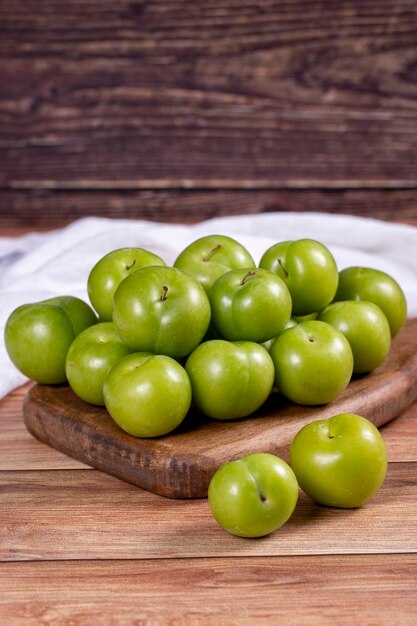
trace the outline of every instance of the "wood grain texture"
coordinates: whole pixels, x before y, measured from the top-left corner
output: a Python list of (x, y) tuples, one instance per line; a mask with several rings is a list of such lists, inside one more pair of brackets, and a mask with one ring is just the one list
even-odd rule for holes
[(416, 457), (417, 447), (417, 404), (414, 404), (394, 421), (383, 426), (381, 431), (387, 446), (388, 456), (389, 460), (397, 462), (403, 462), (414, 461)]
[(417, 400), (417, 318), (409, 320), (393, 341), (390, 354), (381, 366), (369, 375), (355, 378), (341, 395), (328, 405), (317, 407), (305, 407), (296, 405), (274, 392), (253, 417), (232, 421), (212, 420), (191, 409), (185, 420), (174, 432), (163, 437), (150, 439), (136, 438), (122, 431), (110, 417), (104, 408), (91, 406), (77, 398), (69, 387), (36, 385), (31, 389), (26, 397), (23, 409), (25, 423), (28, 430), (40, 440), (81, 461), (155, 493), (174, 498), (205, 497), (212, 474), (224, 463), (255, 452), (269, 452), (287, 459), (289, 447), (295, 435), (306, 423), (344, 412), (358, 413), (379, 426), (398, 416)]
[(325, 556), (309, 559), (296, 557), (240, 558), (238, 562), (228, 559), (146, 561), (80, 562), (60, 564), (49, 562), (15, 563), (3, 564), (0, 582), (0, 619), (9, 626), (36, 626), (44, 624), (83, 626), (115, 624), (149, 626), (161, 625), (182, 626), (246, 626), (276, 624), (291, 626), (340, 625), (353, 622), (362, 626), (414, 626), (417, 620), (417, 604), (415, 598), (415, 584), (417, 577), (417, 555), (373, 555), (369, 556)]
[(30, 435), (24, 425), (22, 410), (23, 398), (31, 384), (15, 391), (0, 401), (0, 447), (1, 451), (0, 458), (0, 471), (10, 469), (18, 470), (33, 469), (74, 469), (87, 468), (86, 465), (48, 446), (40, 445), (38, 441)]
[(0, 518), (0, 561), (91, 559), (127, 559), (204, 558), (218, 556), (239, 557), (334, 554), (417, 553), (417, 510), (415, 504), (417, 498), (416, 463), (390, 463), (385, 483), (375, 496), (361, 509), (344, 510), (321, 507), (301, 493), (294, 513), (290, 520), (273, 535), (253, 541), (231, 536), (218, 526), (211, 514), (206, 500), (179, 500), (164, 498), (94, 470), (0, 472), (0, 491), (2, 495), (2, 514)]
[(0, 228), (4, 229), (24, 225), (38, 229), (64, 226), (75, 219), (91, 215), (171, 222), (189, 223), (226, 215), (256, 214), (279, 211), (345, 213), (390, 221), (411, 221), (417, 218), (417, 189), (315, 189), (301, 189), (249, 190), (183, 189), (138, 190), (126, 189), (45, 190), (39, 189), (17, 190), (0, 190)]
[[(26, 385), (0, 401), (0, 447), (2, 451), (0, 458), (0, 470), (81, 469), (89, 469), (90, 467), (72, 458), (41, 442), (30, 435), (24, 425), (22, 410), (23, 399), (30, 385)], [(389, 461), (394, 462), (417, 462), (417, 402), (394, 421), (382, 426), (382, 432), (387, 446)]]
[[(0, 187), (8, 191), (58, 190), (70, 192), (63, 206), (70, 204), (73, 192), (81, 192), (86, 212), (92, 210), (83, 192), (101, 189), (119, 215), (132, 214), (132, 199), (127, 206), (113, 191), (244, 190), (282, 190), (285, 203), (285, 190), (378, 188), (417, 193), (417, 112), (416, 63), (417, 4), (412, 0), (348, 0), (313, 3), (302, 0), (247, 0), (143, 1), (122, 0), (116, 4), (109, 0), (16, 2), (1, 0), (0, 101)], [(170, 218), (183, 219), (181, 205), (165, 201)]]

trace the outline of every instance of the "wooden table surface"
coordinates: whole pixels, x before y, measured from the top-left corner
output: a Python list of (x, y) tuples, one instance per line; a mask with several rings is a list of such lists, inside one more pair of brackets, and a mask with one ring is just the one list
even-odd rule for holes
[[(289, 210), (341, 212), (417, 223), (417, 136), (416, 47), (417, 5), (415, 0), (327, 0), (323, 2), (260, 0), (151, 0), (76, 0), (0, 1), (1, 42), (0, 71), (0, 234), (21, 234), (23, 226), (50, 229), (87, 215), (188, 222), (216, 216)], [(25, 430), (22, 419), (23, 388), (0, 401), (0, 626), (48, 624), (58, 626), (181, 624), (332, 624), (417, 624), (417, 405), (383, 430), (388, 445), (390, 462), (386, 484), (372, 501), (358, 511), (326, 510), (301, 497), (293, 518), (274, 535), (256, 541), (231, 537), (212, 520), (206, 501), (174, 501), (159, 497), (86, 467), (34, 440)]]
[[(376, 496), (360, 510), (328, 509), (315, 504), (302, 493), (291, 521), (269, 537), (253, 540), (232, 537), (214, 522), (206, 500), (173, 500), (160, 497), (90, 468), (35, 440), (25, 429), (22, 414), (22, 403), (28, 384), (0, 401), (0, 625), (34, 626), (157, 625), (247, 625), (304, 624), (417, 625), (417, 403), (398, 418), (382, 428), (390, 459), (386, 482)], [(28, 229), (21, 228), (1, 234), (20, 235)]]
[(417, 404), (383, 429), (390, 460), (386, 482), (374, 499), (359, 510), (333, 510), (320, 507), (301, 494), (294, 516), (285, 526), (269, 537), (252, 541), (230, 536), (213, 521), (206, 500), (170, 500), (147, 492), (85, 466), (38, 442), (25, 430), (22, 418), (22, 402), (27, 385), (0, 401), (1, 560), (0, 593), (0, 624), (15, 625), (173, 624), (359, 624), (417, 624)]

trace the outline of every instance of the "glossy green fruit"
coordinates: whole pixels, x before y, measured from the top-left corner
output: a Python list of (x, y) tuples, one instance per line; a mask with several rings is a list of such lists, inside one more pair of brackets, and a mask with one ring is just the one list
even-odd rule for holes
[(193, 277), (175, 268), (154, 266), (141, 269), (127, 277), (116, 290), (113, 308), (113, 321), (121, 337), (133, 351), (148, 352), (179, 358), (186, 356), (201, 342), (209, 326), (211, 312), (208, 298), (203, 288)]
[(275, 244), (265, 252), (260, 261), (260, 267), (277, 274), (286, 284), (291, 294), (293, 305), (292, 314), (296, 316), (303, 316), (312, 314), (322, 309), (332, 301), (335, 295), (338, 283), (338, 272), (336, 263), (333, 256), (326, 246), (317, 241), (309, 239), (302, 239), (294, 241), (286, 241)]
[(249, 252), (238, 242), (228, 236), (220, 235), (207, 235), (193, 242), (182, 251), (175, 261), (174, 266), (190, 274), (208, 291), (217, 278), (229, 270), (243, 268), (254, 268), (255, 264)]
[(9, 317), (6, 323), (4, 336), (6, 349), (10, 358), (19, 371), (32, 380), (45, 384), (58, 384), (66, 381), (65, 364), (67, 353), (70, 346), (77, 334), (97, 321), (93, 312), (86, 303), (77, 298), (69, 296), (63, 296), (36, 303), (22, 305), (14, 310)]
[(373, 496), (383, 483), (387, 469), (387, 454), (383, 438), (377, 428), (368, 420), (358, 415), (345, 413), (311, 423), (302, 428), (293, 440), (290, 451), (290, 463), (301, 488), (313, 499), (323, 505), (346, 508), (353, 508), (361, 506)]
[(66, 360), (66, 373), (69, 384), (78, 397), (86, 402), (97, 405), (104, 405), (103, 388), (105, 377), (110, 370), (122, 357), (127, 355), (130, 351), (126, 344), (122, 341), (112, 322), (103, 322), (90, 327), (81, 332), (74, 340), (69, 348)]
[(211, 323), (222, 337), (231, 341), (242, 340), (260, 342), (266, 341), (274, 337), (281, 332), (290, 319), (292, 303), (290, 294), (284, 282), (276, 275), (265, 270), (256, 268), (232, 270), (227, 272), (217, 279), (209, 291), (209, 296), (212, 314)]
[(377, 367), (384, 361), (390, 350), (391, 342), (391, 336), (389, 324), (381, 309), (372, 303), (364, 301), (342, 301), (331, 304), (322, 311), (318, 319), (330, 324), (342, 332), (348, 340), (352, 350), (354, 362), (353, 373), (358, 374), (368, 373)]
[(315, 312), (310, 314), (301, 316), (297, 316), (293, 315), (290, 319), (295, 323), (293, 324), (300, 323), (306, 321), (311, 321), (317, 319), (319, 315), (319, 312)]
[(252, 413), (262, 405), (268, 397), (272, 389), (274, 377), (274, 369), (272, 361), (267, 351), (257, 343), (249, 342), (231, 342), (223, 340), (212, 340), (200, 344), (192, 353), (187, 360), (185, 367), (191, 381), (193, 397), (193, 402), (200, 411), (213, 418), (221, 420), (234, 419), (244, 417)]
[(214, 517), (221, 526), (230, 533), (242, 537), (261, 537), (271, 533), (283, 525), (292, 515), (298, 499), (298, 486), (296, 478), (290, 467), (282, 460), (274, 455), (266, 453), (260, 453), (247, 456), (239, 460), (228, 463), (219, 468), (210, 482), (208, 494), (208, 502)]
[(87, 284), (89, 297), (92, 304), (99, 315), (101, 321), (112, 321), (112, 306), (114, 293), (119, 285), (125, 278), (138, 269), (149, 266), (164, 266), (165, 264), (161, 258), (155, 254), (142, 248), (129, 247), (111, 251), (99, 260), (92, 269), (89, 275)]
[(44, 300), (43, 303), (57, 306), (64, 310), (70, 320), (73, 329), (76, 336), (85, 329), (97, 323), (97, 317), (89, 305), (82, 300), (76, 297), (63, 295)]
[(407, 316), (407, 305), (405, 296), (399, 284), (390, 276), (384, 272), (372, 268), (356, 267), (350, 267), (341, 271), (339, 277), (339, 285), (335, 297), (335, 301), (354, 300), (363, 300), (371, 302), (377, 305), (385, 315), (390, 326), (392, 336), (396, 335), (404, 324)]
[(183, 367), (172, 358), (165, 356), (146, 353), (133, 353), (122, 358), (109, 372), (104, 382), (104, 396), (106, 408), (113, 419), (123, 430), (132, 435), (145, 438), (162, 436), (174, 430), (183, 420), (189, 409), (191, 401), (191, 387), (189, 379)]
[(294, 402), (304, 405), (314, 405), (325, 404), (332, 401), (348, 386), (353, 370), (353, 357), (351, 348), (345, 336), (339, 330), (324, 322), (315, 320), (301, 323), (284, 331), (277, 337), (270, 350), (271, 355), (275, 368), (275, 383), (281, 393)]

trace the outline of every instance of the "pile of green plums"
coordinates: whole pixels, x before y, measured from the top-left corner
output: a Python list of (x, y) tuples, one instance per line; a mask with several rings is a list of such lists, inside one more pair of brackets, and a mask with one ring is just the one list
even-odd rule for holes
[[(199, 238), (182, 251), (171, 268), (158, 256), (139, 247), (114, 250), (98, 261), (88, 276), (88, 293), (93, 309), (77, 298), (65, 296), (21, 306), (10, 315), (5, 328), (5, 346), (12, 361), (23, 374), (46, 385), (68, 382), (76, 394), (86, 402), (105, 406), (116, 423), (127, 432), (138, 437), (159, 437), (172, 431), (182, 422), (192, 403), (208, 417), (227, 421), (251, 415), (266, 401), (274, 386), (291, 401), (305, 405), (319, 405), (331, 402), (346, 388), (353, 374), (366, 374), (380, 365), (390, 351), (391, 340), (406, 320), (406, 301), (400, 286), (392, 277), (377, 269), (352, 267), (339, 272), (333, 256), (322, 243), (309, 239), (276, 243), (263, 254), (258, 268), (247, 250), (235, 240), (220, 234)], [(252, 495), (264, 509), (271, 500), (268, 490), (294, 482), (285, 499), (291, 504), (279, 523), (286, 521), (296, 501), (298, 486), (293, 469), (303, 488), (314, 497), (323, 489), (310, 486), (310, 470), (302, 477), (308, 445), (297, 446), (295, 438), (292, 455), (292, 469), (272, 455), (255, 455), (221, 468), (210, 484), (209, 501), (217, 520), (235, 534), (251, 536), (272, 532), (267, 529), (242, 530), (218, 504), (218, 493), (226, 490), (228, 466), (232, 465), (234, 474), (259, 485), (256, 467), (268, 468), (268, 486)], [(333, 506), (360, 506), (364, 498), (346, 502), (327, 495), (322, 501)], [(381, 484), (382, 469), (373, 485)], [(343, 481), (337, 482), (339, 492), (343, 492)], [(235, 502), (232, 513), (242, 509)]]

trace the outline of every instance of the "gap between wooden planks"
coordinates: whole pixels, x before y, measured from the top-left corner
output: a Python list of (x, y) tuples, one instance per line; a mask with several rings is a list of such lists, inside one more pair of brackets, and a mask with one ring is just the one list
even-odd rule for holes
[[(23, 423), (22, 408), (23, 399), (31, 383), (14, 391), (0, 402), (0, 446), (2, 450), (0, 457), (0, 470), (77, 469), (91, 469), (86, 465), (73, 459), (38, 441), (28, 433)], [(387, 444), (389, 460), (393, 462), (417, 461), (417, 402), (398, 418), (392, 422), (384, 426), (381, 431)]]
[(254, 541), (233, 537), (220, 528), (212, 517), (206, 500), (173, 500), (152, 494), (108, 475), (95, 471), (0, 471), (3, 513), (0, 520), (0, 561), (90, 559), (154, 559), (194, 557), (304, 555), (323, 554), (407, 553), (417, 552), (417, 480), (417, 463), (390, 463), (386, 482), (373, 499), (360, 509), (348, 510), (321, 507), (301, 493), (294, 515), (283, 527), (270, 536)]
[(3, 564), (0, 582), (0, 619), (7, 625), (34, 626), (40, 623), (75, 624), (167, 624), (247, 626), (280, 623), (299, 625), (356, 623), (379, 625), (391, 624), (414, 625), (417, 620), (417, 605), (414, 592), (417, 575), (417, 555), (399, 555), (292, 557), (191, 560), (152, 561), (72, 562), (61, 563), (47, 562), (13, 563)]
[(292, 520), (271, 537), (252, 542), (232, 537), (220, 529), (212, 519), (205, 499), (192, 502), (170, 500), (148, 493), (109, 476), (89, 469), (32, 438), (24, 428), (21, 407), (27, 386), (15, 391), (0, 402), (0, 444), (2, 448), (0, 463), (0, 485), (4, 514), (0, 519), (0, 559), (14, 561), (37, 559), (68, 559), (173, 558), (203, 556), (264, 556), (288, 554), (407, 552), (417, 551), (417, 513), (415, 507), (417, 496), (417, 405), (383, 428), (391, 462), (386, 483), (378, 495), (362, 509), (355, 511), (330, 510), (319, 507), (302, 495)]

